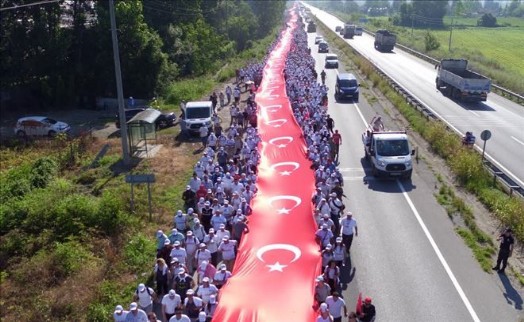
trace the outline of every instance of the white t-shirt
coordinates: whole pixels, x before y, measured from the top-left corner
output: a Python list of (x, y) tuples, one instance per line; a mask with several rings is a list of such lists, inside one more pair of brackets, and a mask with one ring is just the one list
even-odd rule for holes
[[(138, 305), (142, 308), (144, 308), (152, 304), (153, 302), (152, 295), (154, 294), (154, 290), (153, 289), (148, 287), (148, 290), (144, 290), (143, 292), (138, 291), (137, 293), (138, 295)], [(149, 294), (148, 292), (149, 289)]]
[(183, 314), (182, 314), (180, 319), (177, 318), (176, 315), (171, 317), (169, 320), (169, 322), (191, 322), (190, 318), (187, 315)]
[(348, 219), (347, 217), (345, 217), (340, 220), (341, 230), (342, 234), (345, 235), (350, 235), (354, 233), (354, 228), (357, 227), (357, 223), (355, 219), (351, 218), (352, 219)]
[(238, 241), (234, 240), (229, 240), (228, 243), (224, 242), (221, 243), (218, 250), (222, 252), (222, 256), (224, 260), (233, 260), (235, 257), (235, 247)]
[(335, 318), (341, 317), (342, 315), (342, 310), (345, 305), (345, 301), (341, 298), (340, 297), (335, 301), (333, 297), (334, 296), (328, 296), (325, 302), (328, 306), (330, 314)]
[(197, 293), (197, 294), (204, 302), (208, 303), (211, 295), (217, 295), (218, 291), (217, 287), (215, 285), (211, 284), (209, 284), (208, 287), (204, 287), (203, 285), (199, 286)]
[(118, 315), (117, 313), (114, 313), (113, 316), (115, 322), (124, 322), (126, 318), (128, 311), (124, 311), (126, 310), (122, 311), (122, 314)]
[(331, 317), (329, 316), (326, 318), (324, 318), (320, 315), (319, 315), (316, 320), (316, 322), (328, 322), (333, 321), (329, 318)]
[(186, 263), (187, 253), (185, 249), (181, 247), (177, 248), (173, 248), (170, 253), (170, 257), (172, 258), (176, 258), (180, 261), (179, 262), (185, 265)]
[(208, 234), (209, 235), (206, 235), (204, 239), (204, 243), (207, 245), (207, 249), (212, 253), (213, 253), (217, 252), (219, 243), (218, 241), (218, 237), (215, 235), (212, 236)]
[(165, 305), (165, 313), (170, 314), (174, 314), (175, 312), (176, 307), (180, 306), (181, 302), (181, 298), (177, 293), (173, 299), (169, 298), (169, 294), (165, 294), (163, 298), (161, 303), (163, 304), (161, 305)]
[[(203, 306), (203, 301), (199, 297), (193, 296), (193, 300), (195, 305), (200, 308)], [(188, 300), (187, 296), (184, 301), (184, 306), (187, 306)]]

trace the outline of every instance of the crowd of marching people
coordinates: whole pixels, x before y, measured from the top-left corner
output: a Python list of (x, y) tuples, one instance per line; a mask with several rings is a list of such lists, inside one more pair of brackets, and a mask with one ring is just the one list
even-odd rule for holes
[[(237, 71), (237, 78), (234, 89), (227, 85), (224, 93), (213, 93), (210, 98), (216, 110), (229, 106), (231, 121), (227, 126), (216, 113), (213, 117), (213, 131), (206, 133), (207, 129), (201, 131), (203, 155), (194, 166), (193, 174), (182, 195), (185, 208), (175, 211), (171, 229), (156, 231), (157, 251), (153, 271), (156, 288), (151, 288), (140, 282), (133, 295), (133, 301), (127, 310), (118, 304), (113, 315), (115, 321), (168, 322), (211, 321), (220, 298), (220, 290), (231, 276), (238, 247), (245, 233), (249, 233), (248, 220), (251, 213), (250, 203), (256, 193), (257, 169), (260, 156), (257, 148), (259, 141), (256, 125), (256, 115), (255, 92), (262, 79), (263, 63), (256, 63)], [(338, 169), (339, 147), (342, 142), (340, 134), (334, 128), (334, 121), (327, 113), (327, 88), (317, 82), (314, 60), (308, 50), (307, 35), (302, 27), (296, 29), (284, 73), (288, 95), (296, 119), (302, 128), (308, 149), (307, 156), (311, 161), (315, 172), (316, 191), (311, 200), (314, 206), (314, 216), (319, 228), (315, 235), (322, 259), (323, 273), (317, 279), (315, 290), (316, 307), (319, 311), (317, 321), (341, 321), (343, 315), (352, 321), (370, 322), (374, 317), (374, 308), (369, 297), (364, 299), (361, 312), (348, 312), (344, 300), (340, 295), (339, 270), (346, 262), (354, 236), (358, 234), (356, 222), (343, 203), (343, 179)], [(153, 309), (154, 302), (161, 304), (161, 316), (157, 317)], [(249, 94), (245, 101), (241, 101), (241, 92)]]

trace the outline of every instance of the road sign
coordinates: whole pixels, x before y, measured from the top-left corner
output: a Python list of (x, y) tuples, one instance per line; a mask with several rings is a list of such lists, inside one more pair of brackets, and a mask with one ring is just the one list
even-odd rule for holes
[(484, 160), (484, 157), (486, 145), (486, 141), (490, 139), (491, 135), (491, 132), (489, 130), (485, 130), (481, 132), (481, 138), (484, 142), (482, 152), (482, 160)]
[(485, 130), (483, 131), (482, 131), (480, 136), (482, 140), (486, 141), (490, 139), (491, 135), (491, 132), (489, 130)]
[(155, 181), (155, 175), (153, 174), (140, 174), (136, 175), (126, 175), (125, 179), (126, 183), (138, 184), (139, 183), (154, 183)]

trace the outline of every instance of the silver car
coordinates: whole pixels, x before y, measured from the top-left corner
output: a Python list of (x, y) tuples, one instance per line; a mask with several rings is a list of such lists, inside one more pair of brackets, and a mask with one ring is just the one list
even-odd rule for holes
[(62, 122), (43, 116), (31, 116), (18, 119), (18, 120), (14, 129), (14, 133), (19, 137), (34, 136), (46, 136), (53, 137), (59, 133), (70, 133), (71, 127), (66, 123)]

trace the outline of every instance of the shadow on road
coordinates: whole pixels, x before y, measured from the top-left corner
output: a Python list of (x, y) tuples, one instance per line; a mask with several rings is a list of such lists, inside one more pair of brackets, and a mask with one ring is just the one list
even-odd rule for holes
[(505, 289), (503, 293), (503, 295), (508, 303), (509, 304), (513, 305), (517, 310), (522, 310), (522, 306), (523, 302), (522, 298), (516, 289), (512, 286), (511, 282), (508, 277), (504, 274), (498, 274), (501, 281)]
[(346, 260), (345, 266), (340, 267), (340, 285), (341, 289), (340, 291), (346, 290), (348, 286), (348, 285), (354, 278), (356, 272), (356, 268), (352, 266), (351, 258), (349, 255)]
[(397, 184), (395, 183), (398, 179), (406, 192), (416, 189), (416, 185), (414, 185), (411, 179), (389, 178), (385, 178), (377, 177), (373, 176), (371, 167), (370, 163), (363, 157), (361, 161), (362, 168), (364, 169), (365, 175), (363, 178), (363, 183), (369, 186), (367, 188), (376, 191), (392, 193), (402, 193)]

